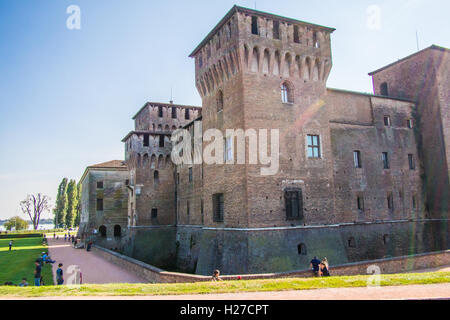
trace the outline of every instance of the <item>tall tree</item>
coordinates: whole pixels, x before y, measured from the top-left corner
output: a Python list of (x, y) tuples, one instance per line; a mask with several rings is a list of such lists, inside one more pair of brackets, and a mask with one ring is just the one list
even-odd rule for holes
[(47, 196), (40, 193), (36, 195), (28, 195), (26, 199), (19, 203), (24, 214), (27, 214), (29, 218), (33, 225), (34, 230), (37, 230), (40, 222), (40, 218), (42, 213), (46, 211), (50, 211), (50, 198)]
[(77, 227), (79, 227), (81, 218), (81, 201), (82, 189), (81, 180), (77, 185), (77, 199), (76, 216), (74, 226)]
[(68, 204), (67, 195), (68, 179), (64, 178), (61, 182), (58, 188), (56, 203), (56, 206), (53, 212), (54, 212), (54, 219), (55, 227), (57, 228), (61, 227), (65, 224), (65, 220), (67, 211)]
[(74, 225), (75, 220), (76, 216), (76, 209), (78, 201), (77, 192), (77, 188), (76, 181), (74, 180), (70, 180), (70, 181), (67, 188), (67, 198), (68, 202), (67, 211), (65, 222), (66, 227), (69, 228), (73, 227)]

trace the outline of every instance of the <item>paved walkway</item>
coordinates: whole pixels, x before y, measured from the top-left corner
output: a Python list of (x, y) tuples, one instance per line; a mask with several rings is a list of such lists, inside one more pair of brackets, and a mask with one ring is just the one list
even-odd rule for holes
[(56, 271), (58, 263), (63, 263), (63, 270), (66, 283), (70, 276), (74, 274), (74, 268), (69, 266), (78, 266), (82, 274), (82, 280), (83, 284), (89, 283), (91, 284), (114, 283), (146, 283), (147, 281), (124, 269), (107, 261), (100, 257), (95, 255), (91, 252), (88, 252), (84, 249), (74, 249), (70, 242), (65, 242), (63, 238), (58, 240), (53, 240), (52, 238), (48, 238), (49, 246), (49, 254), (52, 259), (57, 261), (53, 265), (54, 279), (56, 279)]

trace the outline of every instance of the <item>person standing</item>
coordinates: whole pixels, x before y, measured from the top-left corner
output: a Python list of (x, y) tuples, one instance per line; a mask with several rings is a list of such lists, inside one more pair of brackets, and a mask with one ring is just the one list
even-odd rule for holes
[(310, 264), (310, 266), (312, 269), (314, 276), (319, 276), (320, 266), (321, 261), (317, 259), (316, 255), (311, 261)]
[(9, 242), (9, 251), (11, 251), (13, 243), (13, 242), (11, 239)]
[(64, 241), (67, 241), (67, 234), (65, 232), (64, 237)]
[(63, 269), (62, 271), (63, 264), (61, 263), (59, 264), (58, 265), (58, 269), (56, 271), (57, 285), (62, 285), (64, 282), (63, 273)]
[(35, 265), (36, 267), (34, 273), (34, 280), (35, 286), (40, 286), (41, 284), (41, 264), (39, 259), (35, 261)]

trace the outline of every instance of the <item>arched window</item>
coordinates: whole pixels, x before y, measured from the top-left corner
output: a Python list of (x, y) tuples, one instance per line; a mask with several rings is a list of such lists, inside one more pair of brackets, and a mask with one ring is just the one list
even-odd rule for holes
[(284, 82), (281, 86), (281, 94), (282, 102), (285, 103), (293, 103), (293, 94), (291, 86), (288, 82)]
[(121, 226), (119, 225), (115, 225), (114, 228), (114, 237), (121, 237)]
[(107, 232), (107, 228), (103, 225), (99, 227), (99, 232), (101, 237), (106, 237)]
[(305, 244), (303, 243), (302, 243), (298, 245), (298, 254), (301, 255), (307, 255), (307, 249)]
[(223, 93), (220, 89), (217, 95), (217, 110), (218, 112), (223, 110), (223, 103), (224, 105), (223, 98)]

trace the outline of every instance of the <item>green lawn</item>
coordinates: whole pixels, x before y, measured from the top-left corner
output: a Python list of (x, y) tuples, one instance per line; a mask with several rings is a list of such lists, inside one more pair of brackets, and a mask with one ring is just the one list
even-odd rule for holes
[[(19, 284), (22, 278), (27, 278), (29, 285), (34, 285), (34, 272), (35, 266), (34, 262), (40, 255), (42, 251), (47, 251), (47, 247), (42, 245), (42, 238), (39, 237), (35, 238), (24, 238), (0, 239), (0, 285), (2, 285), (6, 282), (13, 282), (13, 284)], [(48, 264), (43, 266), (42, 273), (44, 283), (53, 285), (53, 278), (51, 266), (52, 265)], [(9, 251), (9, 247), (8, 245), (10, 240), (14, 240), (12, 251)]]
[[(181, 284), (115, 284), (97, 285), (65, 286), (30, 287), (26, 288), (6, 287), (0, 287), (0, 296), (20, 297), (65, 296), (128, 296), (161, 295), (202, 294), (219, 293), (250, 292), (301, 290), (327, 288), (356, 287), (366, 287), (369, 276), (349, 276), (347, 277), (311, 278), (303, 278), (237, 281), (208, 282)], [(450, 272), (437, 272), (434, 273), (382, 275), (380, 286), (387, 286), (446, 283), (450, 283)]]

